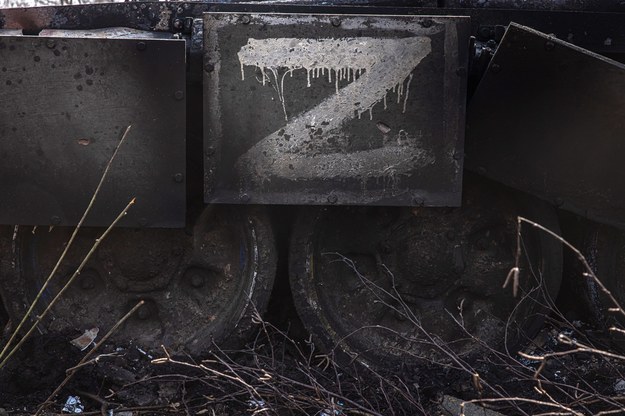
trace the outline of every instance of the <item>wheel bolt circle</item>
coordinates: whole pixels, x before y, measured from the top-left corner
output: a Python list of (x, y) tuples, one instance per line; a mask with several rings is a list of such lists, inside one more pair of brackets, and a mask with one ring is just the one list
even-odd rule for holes
[(86, 290), (90, 290), (94, 288), (95, 288), (97, 279), (98, 279), (98, 276), (96, 272), (92, 270), (87, 270), (82, 273), (80, 279), (80, 285), (81, 289)]
[(188, 283), (187, 284), (196, 289), (203, 287), (206, 283), (207, 279), (207, 271), (201, 268), (193, 267), (187, 270), (182, 280)]
[(151, 313), (150, 312), (150, 308), (146, 305), (142, 305), (137, 312), (137, 317), (141, 320), (146, 320), (150, 317)]
[(193, 273), (191, 276), (190, 280), (190, 284), (195, 288), (199, 288), (203, 286), (205, 282), (205, 280), (203, 276), (198, 273)]

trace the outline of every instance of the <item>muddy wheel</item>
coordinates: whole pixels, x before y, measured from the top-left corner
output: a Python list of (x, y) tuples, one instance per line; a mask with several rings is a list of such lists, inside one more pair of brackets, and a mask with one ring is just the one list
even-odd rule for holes
[[(580, 249), (599, 280), (611, 293), (621, 308), (625, 308), (625, 231), (610, 226), (589, 221), (584, 219), (580, 224), (576, 224), (577, 238), (572, 238), (575, 245)], [(611, 308), (617, 307), (602, 290), (595, 280), (583, 275), (586, 271), (575, 256), (571, 254), (566, 257), (568, 267), (574, 280), (576, 300), (580, 300), (585, 313), (583, 318), (593, 320), (592, 324), (607, 331), (612, 327), (625, 329), (625, 317), (619, 312), (610, 311)], [(621, 350), (625, 350), (625, 335), (617, 331), (609, 331), (612, 340)]]
[[(276, 263), (273, 235), (264, 211), (220, 206), (207, 208), (192, 229), (116, 229), (106, 239), (70, 288), (53, 308), (44, 326), (45, 331), (75, 333), (96, 327), (103, 336), (140, 298), (147, 302), (112, 337), (122, 344), (131, 340), (147, 349), (157, 348), (162, 344), (176, 350), (183, 350), (198, 355), (213, 342), (235, 344), (248, 334), (252, 326), (252, 315), (256, 309), (261, 312), (265, 310), (274, 278)], [(27, 302), (31, 301), (60, 255), (73, 229), (58, 227), (50, 231), (39, 228), (34, 233), (31, 227), (21, 230), (18, 236), (18, 257), (22, 278), (26, 285)], [(81, 232), (56, 278), (44, 295), (44, 307), (76, 269), (93, 243), (103, 230), (91, 228)]]
[(513, 299), (510, 287), (503, 289), (502, 284), (515, 262), (517, 215), (523, 215), (557, 232), (558, 224), (555, 210), (539, 201), (515, 194), (493, 184), (470, 179), (465, 184), (462, 208), (395, 208), (361, 207), (322, 208), (305, 210), (296, 222), (290, 252), (290, 270), (291, 286), (299, 314), (321, 348), (338, 354), (340, 361), (356, 359), (368, 366), (391, 372), (402, 365), (429, 362), (449, 362), (449, 352), (468, 359), (484, 353), (485, 345), (501, 349), (505, 339), (510, 347), (542, 323), (543, 311), (544, 295), (555, 297), (561, 281), (562, 251), (558, 243), (530, 227), (524, 227), (519, 295)]

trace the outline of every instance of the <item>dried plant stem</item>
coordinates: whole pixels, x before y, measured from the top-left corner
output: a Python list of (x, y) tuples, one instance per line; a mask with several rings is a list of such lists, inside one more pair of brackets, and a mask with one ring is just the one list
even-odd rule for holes
[(35, 414), (37, 416), (44, 409), (47, 404), (51, 402), (54, 398), (73, 376), (89, 359), (102, 344), (107, 341), (114, 332), (135, 312), (146, 302), (144, 300), (140, 300), (131, 310), (122, 317), (92, 349), (80, 360), (78, 364), (71, 369), (67, 374), (66, 377), (50, 395), (39, 407)]
[(535, 404), (537, 405), (555, 408), (565, 411), (567, 415), (583, 416), (583, 414), (572, 409), (559, 403), (555, 402), (549, 402), (543, 401), (520, 397), (504, 397), (500, 398), (479, 399), (471, 400), (461, 403), (461, 411), (460, 415), (465, 416), (464, 407), (466, 403), (486, 403), (509, 402), (518, 402)]
[(522, 217), (518, 217), (519, 224), (522, 222), (526, 223), (546, 233), (557, 240), (573, 252), (577, 258), (582, 264), (586, 271), (583, 275), (593, 280), (604, 294), (608, 297), (610, 301), (615, 307), (610, 309), (610, 311), (619, 313), (625, 318), (625, 311), (620, 304), (608, 289), (607, 289), (596, 275), (584, 255), (576, 247), (554, 232), (539, 224)]
[(85, 265), (94, 253), (100, 244), (121, 219), (125, 216), (130, 208), (135, 202), (135, 198), (133, 198), (100, 237), (96, 239), (92, 247), (82, 261), (78, 268), (49, 304), (43, 312), (38, 316), (33, 324), (27, 332), (15, 346), (6, 355), (0, 363), (0, 370), (4, 367), (13, 354), (17, 351), (30, 335), (36, 328), (52, 307), (69, 287), (75, 279), (81, 272)]
[(45, 281), (24, 315), (0, 353), (0, 359), (4, 359), (0, 365), (1, 369), (7, 360), (5, 356), (10, 347), (26, 322), (33, 312), (35, 307), (57, 271), (74, 241), (78, 233), (95, 202), (112, 164), (121, 146), (125, 140), (132, 126), (133, 125), (129, 125), (124, 132), (105, 168), (105, 169), (96, 188), (88, 205), (73, 232), (57, 262)]

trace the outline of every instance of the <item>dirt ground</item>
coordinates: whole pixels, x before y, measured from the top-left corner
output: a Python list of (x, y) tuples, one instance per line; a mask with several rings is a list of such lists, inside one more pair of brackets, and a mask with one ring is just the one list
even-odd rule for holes
[[(30, 339), (6, 368), (0, 371), (0, 414), (33, 414), (48, 399), (44, 414), (74, 413), (68, 401), (79, 397), (82, 414), (111, 415), (183, 414), (187, 415), (302, 414), (325, 416), (354, 414), (387, 415), (445, 414), (440, 405), (447, 395), (465, 400), (491, 399), (486, 405), (502, 414), (534, 414), (562, 407), (559, 414), (595, 414), (600, 411), (620, 409), (625, 398), (625, 360), (617, 352), (619, 347), (602, 332), (580, 320), (575, 320), (572, 326), (552, 315), (545, 326), (524, 350), (529, 355), (555, 355), (542, 364), (518, 354), (503, 354), (495, 351), (477, 360), (452, 364), (427, 363), (392, 374), (375, 373), (357, 365), (340, 367), (316, 353), (297, 319), (274, 301), (268, 315), (269, 322), (259, 326), (259, 332), (245, 347), (235, 351), (222, 351), (217, 347), (200, 361), (187, 356), (169, 357), (165, 351), (146, 351), (134, 345), (105, 344), (52, 398), (50, 393), (63, 384), (67, 369), (73, 368), (85, 354), (69, 343), (76, 334), (39, 335)], [(591, 344), (598, 349), (562, 354), (577, 346)], [(561, 341), (573, 338), (578, 344), (571, 346)]]

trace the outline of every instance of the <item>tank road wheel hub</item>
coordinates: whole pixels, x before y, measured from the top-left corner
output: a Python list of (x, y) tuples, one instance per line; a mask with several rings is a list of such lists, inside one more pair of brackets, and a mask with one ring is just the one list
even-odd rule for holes
[(554, 296), (560, 285), (562, 254), (559, 245), (545, 235), (527, 227), (522, 230), (524, 248), (520, 278), (520, 295), (513, 299), (510, 288), (503, 290), (502, 285), (515, 260), (517, 215), (527, 216), (553, 230), (558, 230), (557, 216), (551, 207), (488, 183), (467, 180), (462, 208), (408, 208), (350, 207), (305, 210), (297, 221), (291, 247), (291, 285), (300, 316), (322, 347), (329, 351), (341, 351), (367, 365), (386, 370), (396, 369), (400, 364), (438, 361), (449, 362), (448, 350), (466, 358), (483, 353), (485, 347), (474, 341), (474, 337), (495, 348), (502, 347), (506, 334), (510, 342), (519, 341), (520, 335), (542, 319), (541, 307), (530, 299), (539, 297), (539, 291), (532, 292), (542, 282), (547, 295)]
[[(140, 298), (146, 302), (112, 337), (122, 343), (131, 340), (145, 348), (156, 348), (163, 344), (175, 350), (183, 349), (193, 354), (200, 354), (213, 341), (234, 344), (252, 328), (251, 317), (255, 307), (262, 312), (266, 306), (274, 278), (276, 259), (273, 238), (267, 218), (261, 211), (228, 207), (210, 207), (202, 214), (191, 231), (179, 229), (116, 229), (111, 233), (77, 279), (54, 307), (44, 326), (47, 331), (74, 333), (97, 326), (104, 335)], [(33, 298), (55, 263), (73, 229), (59, 227), (50, 231), (39, 229), (33, 234), (31, 227), (18, 235), (19, 261), (29, 300)], [(44, 303), (49, 302), (76, 269), (102, 230), (90, 228), (81, 232), (53, 284), (45, 293)]]

